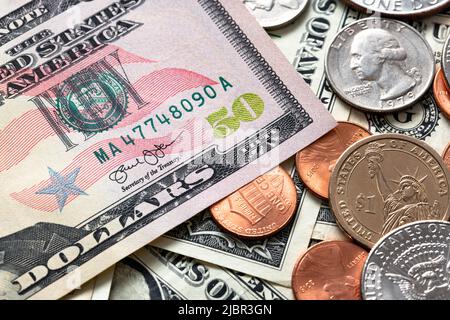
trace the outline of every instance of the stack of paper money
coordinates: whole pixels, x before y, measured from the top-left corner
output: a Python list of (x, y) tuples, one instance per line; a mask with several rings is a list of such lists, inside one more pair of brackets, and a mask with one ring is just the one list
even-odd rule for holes
[(0, 85), (0, 179), (1, 183), (0, 272), (0, 291), (5, 298), (53, 299), (62, 297), (129, 255), (277, 165), (331, 129), (336, 123), (243, 5), (236, 1), (144, 1), (140, 0), (100, 1), (15, 1), (2, 2), (0, 25), (1, 64)]
[[(338, 227), (328, 204), (309, 191), (298, 176), (293, 155), (334, 128), (337, 120), (355, 122), (372, 133), (399, 133), (423, 140), (441, 154), (444, 150), (443, 141), (450, 141), (450, 123), (441, 113), (431, 93), (413, 105), (396, 113), (383, 114), (363, 113), (345, 103), (335, 95), (325, 76), (326, 53), (335, 35), (345, 26), (365, 16), (339, 1), (327, 0), (292, 1), (182, 0), (171, 1), (118, 0), (4, 0), (0, 16), (0, 201), (0, 298), (15, 299), (231, 299), (294, 299), (291, 283), (295, 262), (312, 245), (324, 240), (350, 240)], [(223, 229), (212, 216), (209, 207), (280, 164), (292, 176), (297, 192), (295, 213), (288, 225), (269, 237), (250, 239), (238, 237)], [(436, 64), (450, 27), (450, 16), (444, 13), (413, 23), (435, 52)]]

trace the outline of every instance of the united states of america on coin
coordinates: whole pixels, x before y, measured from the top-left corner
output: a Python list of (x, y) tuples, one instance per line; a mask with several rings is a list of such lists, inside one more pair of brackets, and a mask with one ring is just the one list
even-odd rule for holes
[(361, 281), (361, 292), (363, 299), (372, 300), (450, 300), (450, 223), (441, 221), (420, 221), (403, 226), (397, 230), (393, 231), (381, 239), (371, 251), (364, 266)]
[(344, 152), (337, 163), (330, 179), (330, 205), (340, 226), (354, 239), (367, 247), (371, 247), (384, 235), (405, 224), (420, 220), (448, 220), (450, 212), (450, 200), (449, 187), (450, 175), (440, 155), (424, 142), (410, 137), (398, 134), (383, 134), (365, 138), (357, 142)]

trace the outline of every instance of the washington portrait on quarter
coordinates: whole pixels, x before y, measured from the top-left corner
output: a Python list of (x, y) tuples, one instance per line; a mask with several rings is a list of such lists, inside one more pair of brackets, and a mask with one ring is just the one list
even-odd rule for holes
[(376, 112), (390, 112), (402, 109), (415, 103), (425, 94), (433, 81), (434, 71), (434, 59), (432, 51), (429, 45), (417, 31), (405, 23), (392, 20), (376, 18), (366, 18), (355, 22), (347, 26), (338, 33), (332, 42), (326, 56), (325, 67), (327, 76), (334, 91), (349, 104), (367, 111)]
[(407, 93), (417, 85), (421, 83), (421, 75), (419, 70), (414, 67), (408, 70), (405, 67), (405, 61), (407, 57), (407, 52), (400, 44), (396, 37), (389, 31), (381, 29), (367, 29), (357, 34), (354, 38), (351, 47), (351, 56), (350, 67), (358, 78), (363, 82), (368, 81), (373, 81), (380, 91), (380, 99), (384, 101), (397, 98)]

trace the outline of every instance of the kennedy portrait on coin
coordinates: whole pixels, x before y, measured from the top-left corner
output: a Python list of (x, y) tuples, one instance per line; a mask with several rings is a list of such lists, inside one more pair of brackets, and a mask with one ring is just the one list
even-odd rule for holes
[(380, 99), (384, 101), (397, 98), (405, 94), (421, 82), (421, 77), (417, 69), (406, 70), (404, 64), (407, 58), (407, 53), (398, 40), (389, 30), (376, 29), (367, 29), (360, 32), (354, 37), (351, 47), (351, 54), (350, 67), (360, 80), (364, 81), (374, 82), (380, 90)]
[(438, 217), (439, 204), (436, 200), (433, 205), (429, 204), (427, 192), (423, 183), (427, 177), (417, 178), (418, 168), (414, 174), (401, 174), (399, 171), (400, 179), (398, 180), (391, 179), (388, 181), (395, 184), (395, 189), (391, 188), (382, 170), (383, 154), (383, 148), (385, 145), (374, 142), (369, 144), (365, 152), (368, 165), (368, 172), (371, 179), (375, 179), (378, 191), (382, 198), (384, 203), (384, 221), (382, 231), (383, 235), (400, 226), (414, 221), (432, 219)]

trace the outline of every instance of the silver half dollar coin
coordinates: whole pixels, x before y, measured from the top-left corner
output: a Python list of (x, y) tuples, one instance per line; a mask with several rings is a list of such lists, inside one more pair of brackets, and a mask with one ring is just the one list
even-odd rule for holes
[(361, 278), (361, 291), (363, 299), (372, 300), (450, 300), (450, 223), (441, 221), (421, 221), (405, 225), (388, 234), (379, 241), (371, 251), (366, 261)]
[(327, 52), (325, 63), (325, 71), (333, 90), (346, 102), (358, 108), (372, 112), (394, 112), (414, 104), (427, 92), (433, 81), (435, 68), (435, 63), (432, 49), (420, 33), (405, 23), (396, 20), (377, 18), (366, 18), (355, 22), (343, 28), (334, 38)]

